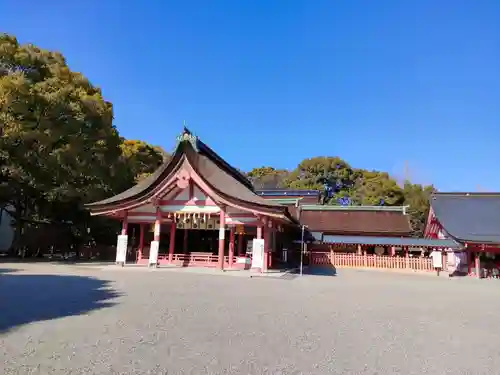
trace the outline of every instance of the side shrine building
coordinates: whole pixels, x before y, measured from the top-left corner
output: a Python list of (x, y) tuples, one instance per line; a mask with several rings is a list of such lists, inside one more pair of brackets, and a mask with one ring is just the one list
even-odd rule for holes
[(452, 248), (460, 246), (452, 239), (416, 239), (410, 237), (410, 226), (405, 207), (343, 206), (320, 205), (320, 192), (312, 190), (287, 190), (279, 189), (255, 191), (250, 181), (240, 172), (225, 161), (197, 137), (185, 128), (178, 138), (175, 152), (155, 173), (128, 190), (115, 196), (86, 206), (92, 215), (106, 216), (123, 222), (117, 242), (116, 263), (130, 262), (146, 265), (169, 265), (248, 269), (264, 272), (273, 267), (288, 267), (298, 265), (302, 250), (305, 262), (318, 265), (363, 266), (397, 265), (403, 267), (410, 267), (409, 259), (414, 251), (423, 257), (423, 250), (434, 248)]
[(429, 239), (451, 239), (463, 245), (461, 249), (451, 254), (449, 261), (450, 265), (457, 269), (460, 273), (472, 275), (479, 277), (493, 277), (500, 278), (500, 193), (443, 192), (433, 194), (430, 201), (430, 210), (424, 234)]

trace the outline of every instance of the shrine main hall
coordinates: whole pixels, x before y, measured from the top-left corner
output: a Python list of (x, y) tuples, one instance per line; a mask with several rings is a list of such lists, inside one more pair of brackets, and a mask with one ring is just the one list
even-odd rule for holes
[[(116, 261), (121, 264), (132, 261), (138, 264), (159, 265), (189, 265), (225, 268), (252, 268), (257, 271), (266, 271), (272, 261), (270, 253), (281, 247), (300, 230), (298, 221), (291, 215), (286, 206), (263, 198), (256, 194), (250, 181), (240, 172), (231, 166), (188, 130), (184, 129), (183, 133), (177, 138), (177, 146), (172, 156), (155, 173), (128, 190), (110, 198), (87, 205), (92, 215), (106, 216), (123, 222), (121, 232), (118, 236)], [(138, 229), (139, 235), (129, 242), (131, 226)]]

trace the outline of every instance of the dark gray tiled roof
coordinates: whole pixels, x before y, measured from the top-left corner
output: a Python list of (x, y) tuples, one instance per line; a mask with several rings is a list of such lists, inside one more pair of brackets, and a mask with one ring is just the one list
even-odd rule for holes
[(430, 204), (436, 218), (448, 235), (462, 242), (489, 243), (500, 244), (500, 193), (436, 193), (431, 198)]
[(240, 172), (225, 161), (209, 147), (191, 134), (188, 129), (184, 129), (183, 135), (187, 135), (187, 140), (179, 141), (175, 151), (172, 156), (149, 177), (131, 188), (119, 194), (101, 201), (88, 204), (85, 206), (92, 210), (97, 210), (131, 200), (143, 197), (147, 194), (150, 194), (161, 181), (167, 179), (186, 158), (203, 179), (214, 189), (228, 198), (234, 198), (240, 201), (259, 206), (266, 210), (285, 215), (294, 222), (294, 218), (290, 217), (286, 207), (278, 203), (263, 198), (255, 193), (251, 182)]
[(392, 246), (424, 247), (447, 248), (458, 249), (463, 247), (451, 239), (429, 239), (405, 237), (386, 237), (364, 236), (353, 236), (331, 235), (323, 235), (323, 242), (333, 244), (362, 244), (369, 245)]

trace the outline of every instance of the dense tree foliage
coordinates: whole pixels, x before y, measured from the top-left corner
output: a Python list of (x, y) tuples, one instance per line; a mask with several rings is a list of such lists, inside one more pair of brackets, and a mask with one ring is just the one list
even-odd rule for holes
[(263, 190), (268, 189), (282, 188), (286, 187), (285, 181), (289, 174), (289, 172), (285, 170), (277, 170), (272, 167), (258, 167), (260, 168), (255, 168), (246, 174), (250, 180), (255, 188)]
[(22, 223), (71, 222), (77, 228), (86, 224), (87, 215), (82, 209), (82, 203), (98, 200), (129, 187), (142, 175), (155, 169), (163, 159), (163, 152), (142, 142), (123, 141), (113, 125), (113, 111), (111, 103), (105, 101), (99, 88), (95, 87), (81, 74), (70, 70), (61, 54), (41, 49), (33, 45), (22, 45), (13, 37), (2, 33), (0, 41), (0, 204), (14, 216), (18, 232), (22, 231)]
[(437, 190), (432, 186), (425, 186), (418, 184), (413, 184), (408, 181), (405, 181), (403, 189), (403, 194), (405, 198), (405, 204), (409, 206), (408, 212), (412, 229), (415, 236), (423, 236), (423, 234), (429, 210), (429, 203), (431, 194)]
[(422, 235), (429, 207), (429, 196), (435, 189), (431, 186), (423, 186), (406, 181), (402, 187), (386, 172), (372, 171), (353, 168), (345, 161), (337, 157), (316, 157), (303, 160), (293, 171), (277, 170), (272, 167), (262, 167), (251, 170), (248, 175), (256, 189), (288, 188), (295, 189), (312, 189), (319, 190), (325, 194), (323, 201), (325, 204), (338, 205), (409, 205), (408, 211), (413, 232), (417, 237)]
[(152, 146), (142, 141), (134, 140), (123, 140), (121, 147), (122, 156), (124, 157), (125, 165), (125, 169), (124, 173), (128, 174), (126, 181), (127, 183), (131, 181), (138, 182), (153, 173), (169, 156), (160, 148), (156, 146)]

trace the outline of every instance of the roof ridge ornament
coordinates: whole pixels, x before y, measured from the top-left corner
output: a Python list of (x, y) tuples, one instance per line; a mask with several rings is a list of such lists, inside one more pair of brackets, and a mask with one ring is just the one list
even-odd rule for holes
[(185, 142), (189, 142), (193, 148), (196, 152), (199, 152), (198, 143), (199, 138), (192, 133), (191, 133), (187, 127), (185, 121), (183, 123), (183, 130), (181, 134), (176, 137), (177, 142), (176, 149), (181, 143)]

